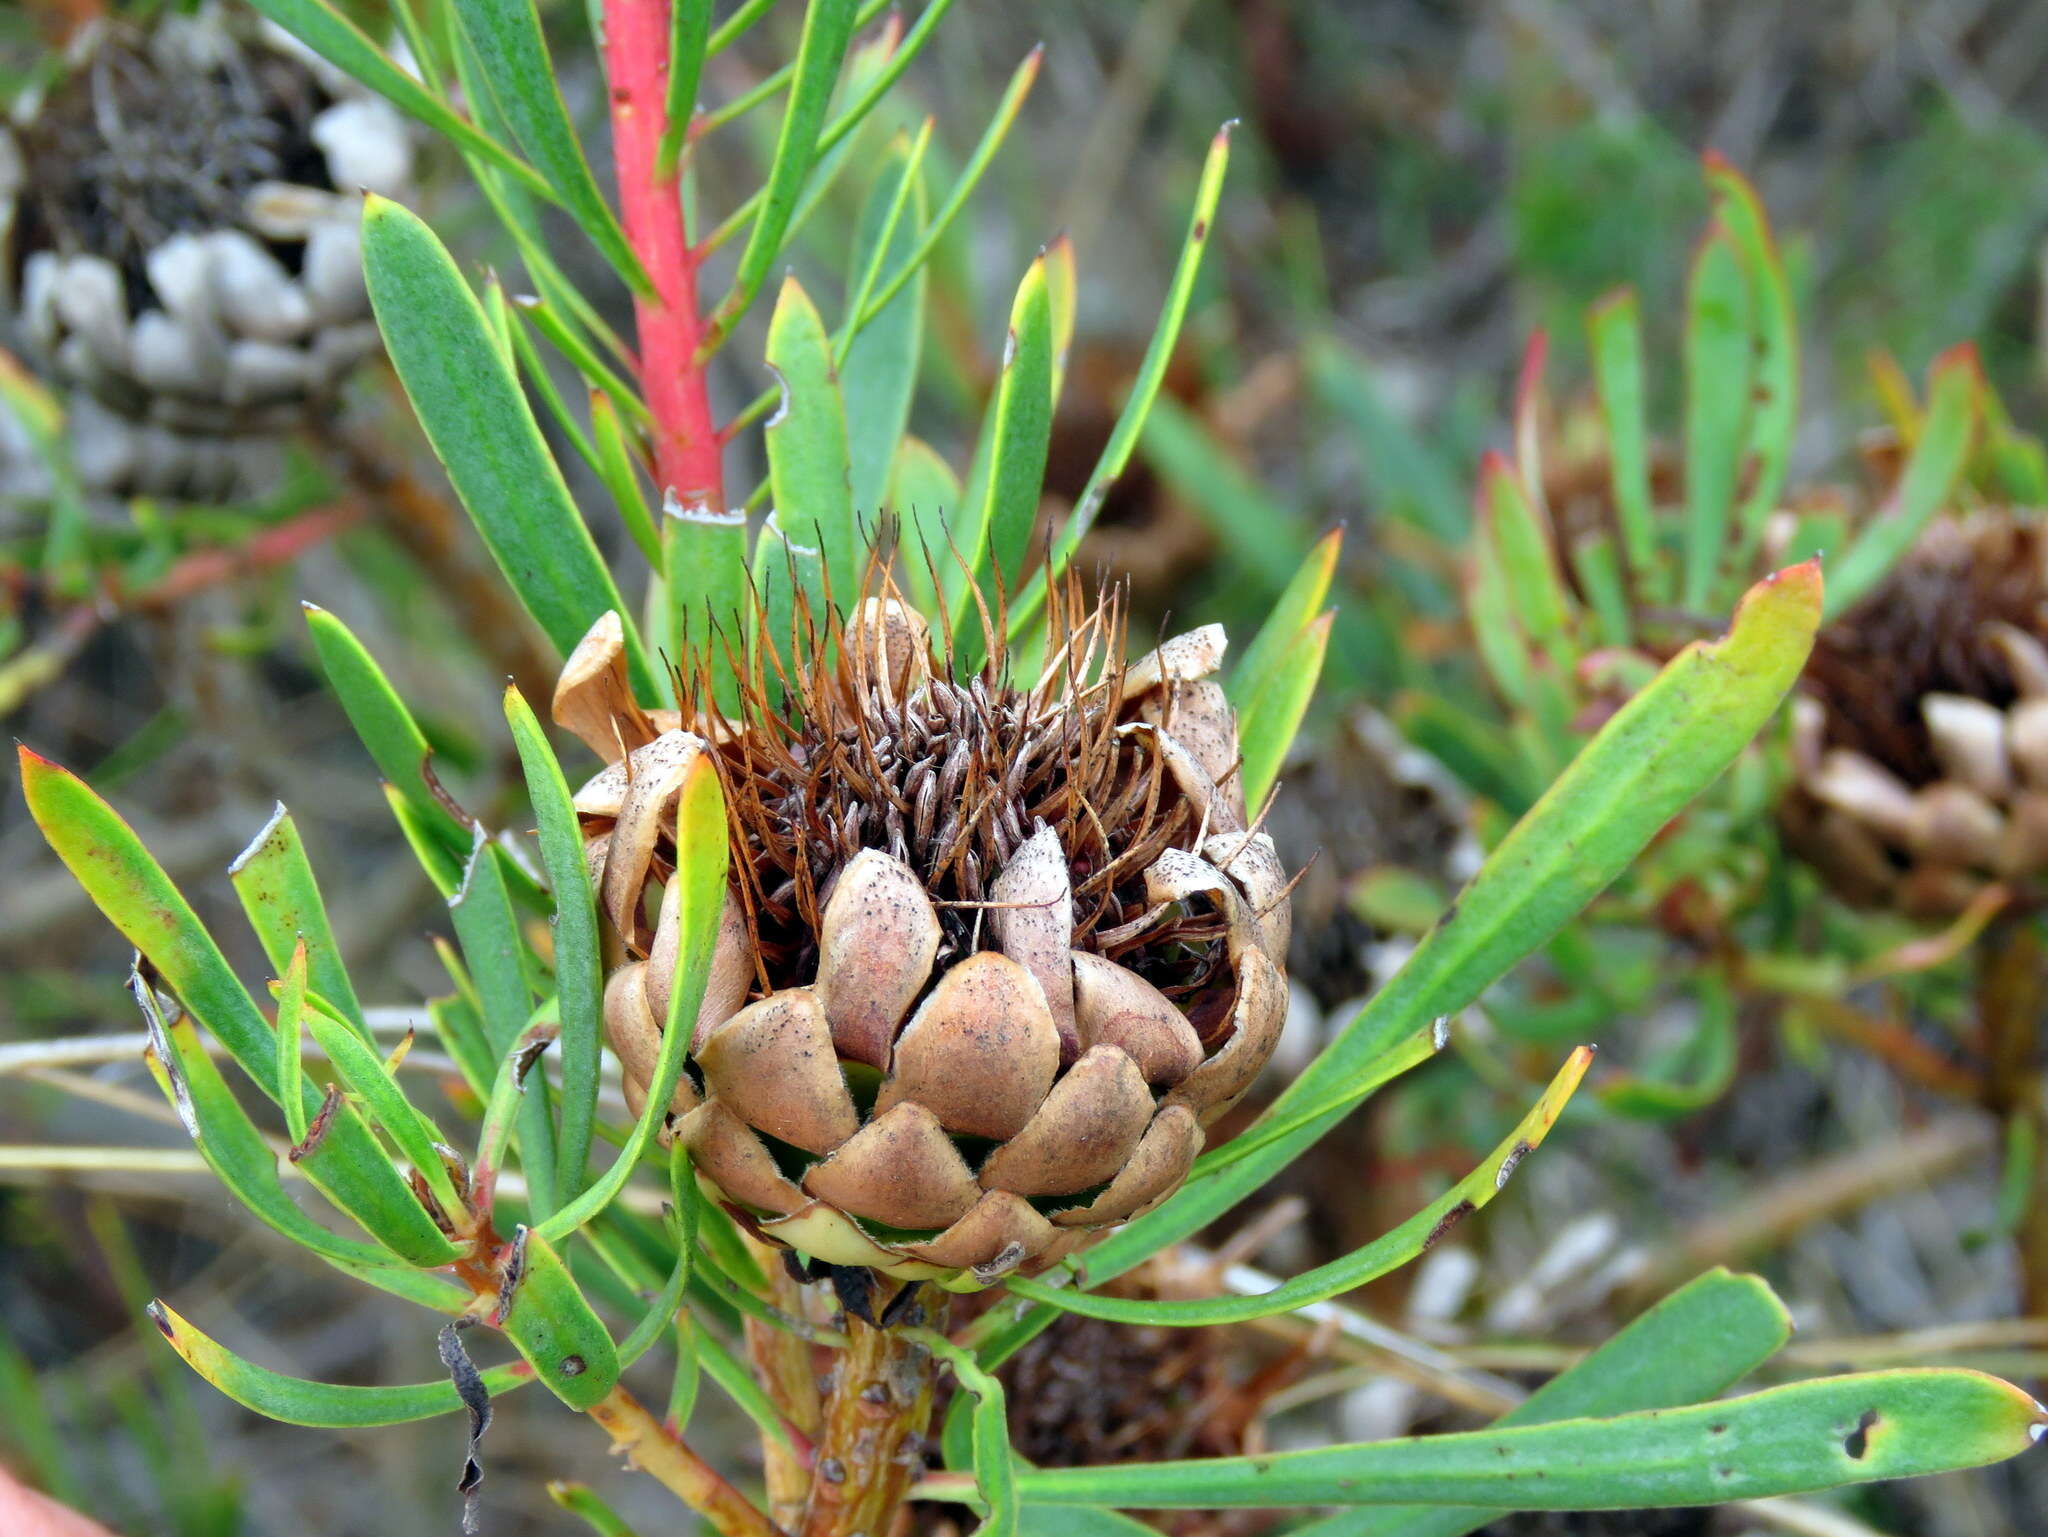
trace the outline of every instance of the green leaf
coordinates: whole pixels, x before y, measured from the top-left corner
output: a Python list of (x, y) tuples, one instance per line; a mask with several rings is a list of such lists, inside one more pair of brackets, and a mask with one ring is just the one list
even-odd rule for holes
[(762, 525), (755, 547), (752, 581), (760, 600), (748, 611), (748, 663), (771, 703), (779, 703), (784, 693), (783, 679), (791, 674), (797, 658), (805, 654), (805, 627), (799, 623), (799, 611), (807, 612), (813, 625), (822, 625), (826, 610), (824, 565), (822, 551), (783, 532), (779, 513), (771, 513)]
[(1386, 1234), (1339, 1259), (1312, 1269), (1261, 1295), (1159, 1301), (1078, 1291), (1024, 1278), (1012, 1278), (1007, 1285), (1015, 1293), (1064, 1311), (1121, 1322), (1188, 1327), (1247, 1322), (1281, 1315), (1365, 1285), (1423, 1253), (1455, 1223), (1494, 1199), (1522, 1159), (1542, 1143), (1591, 1062), (1591, 1048), (1577, 1049), (1535, 1105), (1486, 1160), (1427, 1207)]
[(640, 292), (652, 292), (652, 285), (592, 175), (557, 81), (533, 0), (454, 0), (454, 12), (474, 48), (493, 98), (531, 162), (552, 188), (553, 194), (626, 282)]
[(585, 1411), (603, 1400), (616, 1385), (622, 1368), (613, 1341), (553, 1245), (539, 1231), (520, 1225), (512, 1236), (513, 1258), (506, 1262), (517, 1279), (509, 1287), (509, 1306), (501, 1291), (499, 1309), (489, 1320), (504, 1333), (543, 1382), (569, 1407)]
[[(217, 1038), (264, 1093), (275, 1099), (278, 1089), (273, 1031), (182, 894), (119, 815), (76, 776), (25, 747), (20, 748), (22, 789), (32, 816), (50, 844), (98, 908), (150, 962), (186, 1008)], [(446, 1263), (454, 1252), (355, 1115), (345, 1110), (336, 1113), (321, 1148), (299, 1165), (326, 1195), (394, 1252), (422, 1266)]]
[(818, 312), (794, 276), (786, 277), (768, 330), (767, 361), (782, 387), (782, 404), (765, 429), (771, 488), (779, 526), (822, 551), (830, 590), (841, 604), (850, 603), (860, 584), (862, 562), (849, 477), (847, 414), (829, 340)]
[(664, 570), (660, 538), (636, 467), (626, 428), (614, 396), (601, 388), (590, 392), (591, 439), (596, 458), (596, 470), (620, 512), (622, 524), (653, 570)]
[(503, 1054), (528, 1023), (534, 1000), (528, 972), (528, 949), (505, 876), (506, 857), (479, 826), (459, 884), (447, 901), (467, 972), (477, 997), (485, 1041), (494, 1060)]
[(506, 172), (530, 191), (553, 197), (547, 181), (508, 148), (477, 129), (435, 92), (396, 63), (329, 0), (251, 0), (252, 6), (301, 41), (327, 61), (461, 149), (478, 156)]
[(1753, 481), (1737, 517), (1736, 572), (1746, 572), (1763, 538), (1768, 519), (1776, 509), (1790, 464), (1798, 407), (1798, 346), (1797, 321), (1789, 282), (1760, 200), (1751, 185), (1724, 158), (1711, 151), (1703, 158), (1716, 216), (1733, 241), (1748, 272), (1753, 303), (1756, 351), (1748, 446)]
[(1336, 613), (1331, 609), (1302, 627), (1280, 659), (1276, 682), (1261, 692), (1239, 716), (1242, 757), (1241, 778), (1247, 806), (1259, 807), (1276, 781), (1318, 683)]
[(999, 381), (994, 403), (994, 428), (985, 514), (968, 513), (968, 520), (985, 528), (987, 566), (1004, 592), (1018, 591), (1020, 574), (1027, 560), (1047, 461), (1052, 419), (1052, 377), (1055, 364), (1052, 305), (1044, 254), (1030, 265), (1013, 301)]
[(195, 1146), (222, 1185), (250, 1214), (299, 1248), (359, 1280), (439, 1311), (454, 1312), (467, 1300), (467, 1293), (398, 1259), (382, 1247), (336, 1234), (307, 1215), (285, 1190), (278, 1176), (277, 1157), (234, 1097), (188, 1019), (163, 1022), (145, 991), (138, 994), (156, 1039), (144, 1058), (153, 1078), (186, 1122)]
[(1592, 614), (1595, 638), (1600, 646), (1625, 649), (1632, 643), (1633, 628), (1626, 587), (1613, 536), (1603, 528), (1580, 535), (1571, 545), (1572, 572)]
[(936, 614), (940, 576), (949, 569), (947, 529), (964, 496), (960, 481), (942, 457), (926, 441), (913, 435), (904, 437), (897, 452), (890, 495), (891, 504), (900, 520), (901, 575), (907, 592), (921, 612)]
[(712, 0), (674, 0), (671, 10), (664, 111), (666, 127), (657, 149), (655, 181), (668, 182), (676, 176), (683, 148), (687, 144), (710, 35)]
[[(318, 1428), (353, 1429), (408, 1423), (458, 1411), (464, 1406), (452, 1382), (446, 1379), (402, 1386), (359, 1386), (316, 1383), (271, 1371), (238, 1356), (202, 1332), (160, 1300), (150, 1307), (152, 1321), (186, 1363), (229, 1398), (273, 1420)], [(484, 1387), (494, 1398), (534, 1380), (534, 1369), (523, 1361), (483, 1370)]]
[(305, 1013), (304, 1024), (349, 1091), (362, 1105), (418, 1175), (452, 1222), (465, 1210), (446, 1169), (434, 1148), (444, 1138), (437, 1126), (410, 1103), (395, 1077), (374, 1049), (344, 1023), (322, 1011), (316, 994), (313, 1009)]
[(747, 617), (753, 609), (747, 570), (748, 518), (743, 510), (713, 509), (703, 504), (687, 506), (672, 497), (665, 501), (662, 523), (663, 565), (677, 659), (687, 676), (704, 661), (710, 666), (714, 698), (722, 713), (733, 714), (739, 705), (734, 662), (745, 664)]
[[(536, 1228), (541, 1237), (564, 1238), (604, 1209), (617, 1196), (664, 1123), (671, 1097), (681, 1076), (697, 1013), (707, 984), (725, 898), (728, 851), (725, 805), (716, 769), (708, 754), (700, 754), (685, 775), (676, 810), (677, 867), (671, 879), (682, 884), (678, 920), (679, 946), (663, 1034), (643, 1111), (607, 1173)], [(565, 1067), (565, 1101), (569, 1075)]]
[(470, 833), (427, 788), (423, 771), (432, 751), (428, 740), (374, 658), (337, 616), (309, 602), (301, 605), (320, 666), (355, 731), (386, 782), (417, 811), (421, 825), (439, 845), (458, 855), (469, 847)]
[(1510, 613), (1522, 631), (1560, 672), (1568, 672), (1579, 659), (1570, 631), (1571, 609), (1548, 521), (1524, 489), (1520, 477), (1499, 454), (1487, 454), (1481, 470), (1481, 537), (1493, 547)]
[(1019, 1490), (1016, 1465), (1010, 1446), (1004, 1389), (999, 1381), (976, 1362), (974, 1355), (933, 1330), (917, 1329), (913, 1336), (952, 1366), (959, 1387), (971, 1395), (970, 1446), (974, 1482), (984, 1516), (976, 1531), (977, 1537), (1014, 1537), (1019, 1523)]
[(670, 1150), (670, 1187), (675, 1226), (676, 1257), (667, 1281), (630, 1335), (618, 1347), (622, 1364), (630, 1365), (668, 1331), (680, 1308), (689, 1282), (696, 1245), (701, 1199), (686, 1147), (679, 1139)]
[[(353, 1027), (367, 1039), (367, 1026), (339, 951), (311, 866), (295, 825), (281, 801), (262, 830), (229, 867), (230, 878), (269, 961), (281, 974), (303, 943), (311, 987), (340, 1007)], [(287, 1111), (296, 1095), (285, 1092)]]
[(1686, 381), (1685, 464), (1686, 509), (1683, 602), (1689, 609), (1705, 609), (1714, 599), (1716, 577), (1728, 552), (1730, 528), (1750, 416), (1754, 355), (1751, 287), (1740, 255), (1728, 232), (1717, 228), (1709, 232), (1695, 261), (1689, 293), (1685, 348)]
[(298, 941), (284, 971), (279, 991), (275, 1027), (278, 1084), (289, 1136), (295, 1148), (305, 1145), (309, 1126), (304, 1102), (302, 1054), (307, 980), (307, 951), (303, 940)]
[[(514, 592), (566, 657), (600, 615), (625, 608), (539, 430), (519, 383), (492, 335), (481, 306), (433, 232), (411, 212), (374, 195), (366, 201), (363, 225), (364, 264), (373, 305), (392, 360), (430, 442)], [(630, 619), (624, 623), (633, 684), (647, 698), (657, 697), (655, 680)]]
[(1172, 1463), (1022, 1471), (1017, 1482), (1029, 1502), (1152, 1508), (1224, 1508), (1449, 1501), (1498, 1509), (1637, 1509), (1708, 1505), (1986, 1465), (2017, 1455), (2040, 1438), (2048, 1415), (2018, 1388), (1978, 1372), (1926, 1369), (1889, 1371), (1809, 1381), (1691, 1407), (1268, 1455)]
[(805, 182), (821, 150), (819, 139), (836, 81), (851, 38), (855, 9), (853, 0), (810, 0), (799, 44), (791, 92), (762, 199), (730, 288), (708, 317), (697, 361), (706, 361), (751, 306), (779, 254)]
[(1123, 473), (1148, 424), (1176, 347), (1209, 238), (1228, 163), (1231, 123), (1227, 123), (1213, 136), (1200, 177), (1188, 231), (1159, 316), (1139, 369), (1110, 436), (1071, 513), (1054, 540), (1050, 560), (1009, 609), (1011, 637), (1022, 634), (1044, 605), (1047, 579), (1062, 575), (1099, 513), (1114, 483)]
[[(1679, 1406), (1714, 1397), (1763, 1364), (1790, 1338), (1792, 1320), (1763, 1280), (1716, 1267), (1671, 1294), (1616, 1333), (1584, 1359), (1533, 1391), (1524, 1402), (1494, 1422), (1500, 1428)], [(1345, 1511), (1293, 1530), (1291, 1537), (1463, 1537), (1496, 1518), (1498, 1512), (1472, 1508), (1395, 1506)]]
[(926, 278), (920, 268), (910, 284), (868, 327), (855, 336), (851, 328), (885, 265), (894, 267), (908, 258), (924, 226), (927, 210), (921, 166), (932, 128), (928, 118), (913, 142), (900, 138), (892, 145), (862, 210), (849, 263), (846, 341), (839, 351), (846, 419), (852, 506), (856, 517), (874, 520), (882, 512), (899, 446), (905, 434), (922, 349)]
[(1154, 401), (1144, 423), (1141, 443), (1147, 460), (1165, 482), (1204, 518), (1225, 548), (1235, 572), (1260, 592), (1281, 592), (1309, 552), (1310, 539), (1299, 518), (1247, 472), (1212, 436), (1201, 419), (1169, 395)]
[(516, 688), (505, 690), (504, 711), (515, 742), (536, 820), (542, 860), (554, 899), (553, 942), (561, 1037), (560, 1119), (555, 1152), (555, 1196), (560, 1201), (574, 1197), (582, 1188), (594, 1121), (601, 1053), (601, 948), (595, 900), (578, 819), (567, 782), (540, 723)]
[(1262, 693), (1286, 677), (1280, 661), (1323, 607), (1331, 585), (1342, 544), (1343, 531), (1339, 527), (1322, 536), (1277, 598), (1266, 620), (1229, 674), (1225, 693), (1239, 714), (1250, 708)]
[(1965, 342), (1943, 353), (1931, 367), (1928, 409), (1910, 457), (1890, 500), (1859, 534), (1829, 573), (1827, 617), (1845, 612), (1880, 583), (1922, 533), (1950, 496), (1968, 458), (1986, 388), (1975, 347)]
[[(1722, 642), (1692, 644), (1620, 710), (1500, 845), (1408, 961), (1270, 1107), (1265, 1118), (1278, 1122), (1324, 1103), (1415, 1031), (1466, 1006), (1524, 956), (1540, 947), (1623, 870), (1678, 810), (1727, 766), (1776, 707), (1801, 670), (1818, 622), (1821, 594), (1818, 567), (1808, 564), (1779, 573), (1750, 590)], [(1337, 1110), (1211, 1176), (1194, 1178), (1165, 1206), (1113, 1232), (1088, 1253), (1088, 1274), (1098, 1284), (1206, 1225), (1262, 1186), (1335, 1123)], [(981, 1353), (985, 1364), (1017, 1348), (1054, 1316), (1040, 1308), (1020, 1324), (995, 1332)]]
[(1588, 317), (1593, 368), (1606, 436), (1612, 490), (1623, 550), (1632, 577), (1638, 588), (1660, 602), (1666, 599), (1650, 489), (1641, 329), (1638, 300), (1633, 292), (1623, 289), (1591, 308)]

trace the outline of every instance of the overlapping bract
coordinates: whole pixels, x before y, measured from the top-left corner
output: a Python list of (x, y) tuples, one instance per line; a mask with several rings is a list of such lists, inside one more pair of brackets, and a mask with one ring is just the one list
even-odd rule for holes
[[(1287, 883), (1269, 836), (1248, 826), (1237, 782), (1236, 721), (1212, 674), (1225, 644), (1217, 627), (1179, 637), (1086, 690), (1047, 699), (1011, 693), (990, 707), (1095, 712), (1122, 750), (1141, 754), (1150, 817), (1166, 799), (1187, 803), (1186, 833), (1132, 875), (1131, 896), (1142, 911), (1108, 934), (1076, 912), (1091, 864), (1071, 830), (1034, 817), (974, 903), (943, 898), (907, 859), (870, 843), (831, 863), (813, 932), (765, 957), (743, 888), (729, 890), (714, 962), (690, 1043), (696, 1072), (680, 1083), (668, 1110), (698, 1169), (760, 1234), (820, 1260), (969, 1285), (1053, 1260), (1172, 1194), (1186, 1176), (1210, 1124), (1246, 1092), (1274, 1049), (1286, 1011)], [(593, 875), (622, 958), (606, 989), (606, 1029), (637, 1110), (659, 1048), (678, 952), (672, 811), (689, 766), (707, 752), (731, 775), (745, 763), (740, 726), (643, 711), (629, 698), (616, 620), (605, 620), (572, 658), (555, 702), (556, 717), (613, 762), (578, 792)], [(945, 737), (953, 683), (935, 674), (923, 620), (892, 599), (867, 599), (839, 638), (838, 681), (916, 739)]]

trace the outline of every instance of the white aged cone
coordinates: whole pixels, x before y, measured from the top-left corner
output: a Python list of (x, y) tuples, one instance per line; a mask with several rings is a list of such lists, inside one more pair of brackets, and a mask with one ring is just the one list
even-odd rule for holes
[(1795, 704), (1796, 786), (1783, 811), (1789, 839), (1841, 895), (1859, 905), (1891, 906), (1923, 919), (1956, 915), (1992, 882), (2031, 883), (2048, 876), (2048, 534), (2037, 519), (1999, 510), (1952, 518), (1933, 526), (1882, 587), (1821, 632)]
[(0, 132), (0, 333), (40, 371), (70, 390), (70, 437), (81, 478), (94, 491), (229, 498), (259, 491), (282, 464), (279, 439), (329, 400), (345, 374), (379, 347), (361, 274), (358, 228), (361, 190), (403, 197), (411, 187), (412, 137), (397, 112), (250, 14), (209, 4), (190, 15), (166, 13), (144, 28), (98, 21), (79, 31), (58, 80), (19, 104)]
[[(606, 986), (606, 1028), (636, 1106), (650, 1077), (675, 967), (674, 805), (690, 763), (710, 752), (726, 794), (734, 873), (709, 984), (692, 1036), (692, 1069), (668, 1108), (703, 1177), (757, 1234), (824, 1262), (967, 1286), (1054, 1260), (1169, 1196), (1185, 1178), (1211, 1122), (1245, 1093), (1273, 1050), (1286, 1009), (1287, 885), (1270, 837), (1248, 825), (1239, 784), (1235, 718), (1211, 675), (1225, 647), (1219, 626), (1178, 637), (1126, 668), (1116, 601), (1086, 613), (1072, 589), (1052, 603), (1052, 666), (1022, 688), (993, 665), (965, 676), (932, 650), (925, 621), (893, 596), (867, 598), (848, 621), (806, 638), (781, 711), (770, 711), (757, 675), (736, 721), (692, 713), (695, 734), (632, 703), (616, 618), (601, 620), (568, 663), (554, 715), (612, 763), (578, 793), (592, 869), (623, 963)], [(709, 684), (685, 685), (692, 701), (711, 699)]]

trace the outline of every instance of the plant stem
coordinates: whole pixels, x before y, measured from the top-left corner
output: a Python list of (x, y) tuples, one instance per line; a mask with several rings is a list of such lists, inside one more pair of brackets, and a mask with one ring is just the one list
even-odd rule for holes
[[(756, 1377), (783, 1418), (813, 1443), (820, 1432), (822, 1409), (810, 1342), (749, 1316), (744, 1325), (749, 1360)], [(770, 1510), (778, 1525), (792, 1526), (801, 1516), (811, 1479), (811, 1465), (793, 1454), (778, 1440), (764, 1434), (761, 1439)], [(779, 1252), (749, 1237), (747, 1241), (769, 1282), (768, 1302), (794, 1319), (806, 1316), (803, 1289), (784, 1271)]]
[(625, 1452), (631, 1464), (658, 1480), (698, 1512), (724, 1537), (783, 1537), (779, 1528), (681, 1441), (667, 1430), (621, 1385), (588, 1411), (592, 1419), (611, 1434), (615, 1447)]
[(935, 1359), (929, 1347), (905, 1334), (914, 1325), (942, 1326), (943, 1318), (928, 1320), (921, 1305), (913, 1304), (900, 1327), (875, 1328), (849, 1315), (845, 1323), (851, 1343), (838, 1360), (818, 1445), (813, 1479), (796, 1537), (849, 1537), (890, 1532), (915, 1475), (922, 1470), (921, 1441), (931, 1419)]
[(2048, 1112), (2044, 1112), (2042, 1075), (2037, 1067), (2048, 989), (2044, 989), (2042, 944), (2032, 915), (2007, 913), (1995, 919), (1985, 935), (1978, 990), (1984, 1053), (1987, 1063), (1984, 1105), (2004, 1123), (2031, 1122), (2020, 1140), (2032, 1149), (2031, 1192), (2022, 1203), (2015, 1239), (2019, 1260), (2022, 1312), (2030, 1316), (2048, 1316), (2048, 1188), (2048, 1175), (2043, 1175), (2043, 1139), (2048, 1136)]
[(670, 0), (605, 0), (604, 51), (610, 91), (614, 157), (625, 232), (653, 283), (655, 293), (635, 297), (642, 391), (652, 417), (657, 484), (675, 492), (683, 504), (724, 508), (720, 439), (711, 413), (705, 368), (694, 360), (702, 337), (696, 291), (697, 257), (688, 240), (677, 179), (658, 175), (659, 148), (667, 128), (666, 93), (670, 19)]

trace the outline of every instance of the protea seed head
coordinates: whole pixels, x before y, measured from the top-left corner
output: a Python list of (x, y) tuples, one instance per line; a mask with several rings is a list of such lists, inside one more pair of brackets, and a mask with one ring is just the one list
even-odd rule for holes
[(1954, 915), (1993, 881), (2026, 882), (2048, 875), (2048, 535), (2037, 520), (1998, 510), (1951, 518), (1933, 526), (1878, 591), (1820, 633), (1795, 706), (1797, 787), (1784, 812), (1790, 839), (1843, 896), (1861, 905), (1890, 905), (1923, 918)]
[(1166, 1198), (1183, 1181), (1211, 1123), (1245, 1093), (1273, 1050), (1285, 1012), (1289, 886), (1270, 838), (1248, 821), (1239, 784), (1235, 717), (1212, 675), (1225, 649), (1220, 626), (1181, 635), (1126, 666), (1120, 607), (1113, 595), (1086, 609), (1072, 587), (1051, 604), (1049, 663), (1036, 679), (1013, 678), (1001, 660), (965, 671), (893, 589), (865, 599), (843, 620), (805, 628), (780, 706), (769, 703), (766, 668), (742, 684), (735, 717), (715, 713), (709, 679), (686, 680), (684, 717), (664, 718), (631, 702), (617, 621), (601, 621), (570, 660), (554, 714), (612, 763), (578, 793), (592, 868), (622, 958), (607, 984), (606, 1027), (635, 1105), (646, 1092), (676, 967), (673, 809), (688, 767), (708, 753), (726, 793), (732, 873), (712, 976), (692, 1034), (692, 1069), (668, 1110), (701, 1175), (756, 1233), (825, 1262), (970, 1285), (1051, 1261)]
[(10, 126), (0, 126), (0, 324), (40, 370), (72, 390), (70, 436), (81, 477), (98, 491), (229, 497), (258, 490), (280, 462), (277, 436), (297, 426), (378, 343), (364, 287), (357, 229), (362, 189), (403, 197), (411, 186), (412, 137), (397, 112), (266, 23), (210, 3), (187, 15), (173, 9), (145, 26), (96, 21), (79, 31), (55, 83), (17, 106)]

